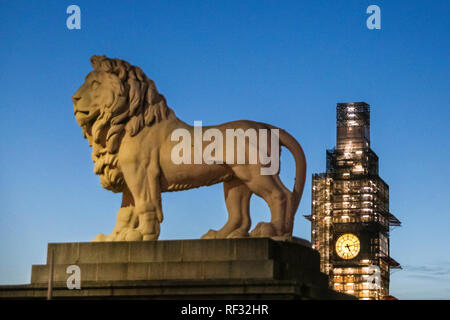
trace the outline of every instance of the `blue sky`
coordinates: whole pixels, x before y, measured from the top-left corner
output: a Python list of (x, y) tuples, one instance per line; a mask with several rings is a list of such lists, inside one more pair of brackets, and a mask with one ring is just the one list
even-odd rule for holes
[[(308, 163), (308, 178), (294, 229), (295, 236), (310, 239), (310, 223), (300, 216), (311, 212), (311, 174), (325, 171), (325, 149), (335, 146), (335, 107), (337, 102), (364, 101), (372, 106), (371, 146), (380, 158), (380, 175), (390, 186), (390, 208), (404, 225), (391, 232), (391, 255), (403, 265), (404, 270), (393, 272), (391, 279), (391, 294), (404, 299), (450, 298), (450, 212), (448, 203), (450, 194), (449, 101), (450, 48), (449, 1), (326, 1), (301, 1), (0, 1), (1, 72), (0, 77), (0, 202), (0, 284), (29, 283), (31, 264), (44, 264), (47, 242), (89, 241), (99, 232), (108, 233), (112, 230), (121, 197), (101, 188), (98, 177), (94, 175), (90, 149), (73, 117), (71, 97), (91, 69), (89, 59), (94, 53), (121, 58), (141, 67), (156, 84), (178, 116), (189, 124), (201, 119), (205, 125), (240, 119), (248, 119), (271, 123), (290, 131), (304, 147)], [(163, 195), (164, 222), (161, 227), (161, 239), (198, 238), (210, 228), (219, 229), (227, 219), (221, 184), (212, 187)], [(75, 3), (81, 7), (81, 30), (67, 30), (66, 25), (66, 7)], [(367, 30), (365, 8), (376, 3), (381, 9), (381, 30)], [(269, 219), (269, 211), (264, 202), (254, 196), (251, 203), (253, 222)], [(288, 186), (293, 186), (293, 159), (285, 152), (282, 158), (282, 178)]]

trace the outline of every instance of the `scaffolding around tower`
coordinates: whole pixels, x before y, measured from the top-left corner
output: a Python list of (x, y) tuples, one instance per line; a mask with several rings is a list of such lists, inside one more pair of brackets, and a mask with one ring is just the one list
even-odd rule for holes
[[(389, 186), (378, 176), (378, 157), (370, 147), (370, 107), (366, 102), (337, 103), (337, 124), (336, 147), (326, 151), (326, 172), (312, 175), (312, 200), (311, 215), (305, 217), (310, 220), (312, 225), (311, 234), (312, 246), (320, 252), (322, 272), (329, 274), (330, 284), (335, 290), (355, 295), (361, 299), (382, 299), (389, 296), (390, 269), (400, 268), (400, 264), (390, 257), (389, 246), (390, 227), (400, 226), (401, 222), (389, 211)], [(343, 234), (353, 234), (360, 242), (360, 250), (356, 256), (349, 259), (340, 257), (336, 248), (336, 239)], [(376, 269), (380, 280), (374, 284), (373, 275)]]

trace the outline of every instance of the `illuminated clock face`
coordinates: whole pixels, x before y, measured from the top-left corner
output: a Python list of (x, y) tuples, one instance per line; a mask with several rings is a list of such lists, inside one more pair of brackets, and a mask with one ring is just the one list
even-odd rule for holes
[(357, 236), (353, 234), (347, 233), (349, 234), (344, 234), (339, 237), (336, 242), (336, 251), (339, 257), (343, 259), (351, 259), (355, 258), (358, 254), (360, 250), (360, 242)]

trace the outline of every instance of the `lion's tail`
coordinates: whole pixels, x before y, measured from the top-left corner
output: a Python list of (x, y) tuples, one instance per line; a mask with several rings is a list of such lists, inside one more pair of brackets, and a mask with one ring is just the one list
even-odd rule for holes
[(299, 206), (303, 191), (305, 183), (306, 177), (306, 160), (305, 155), (301, 146), (296, 139), (283, 129), (269, 126), (274, 129), (279, 129), (279, 134), (280, 144), (288, 149), (292, 154), (294, 158), (296, 167), (295, 181), (291, 196), (290, 212), (288, 212), (290, 220), (292, 225), (290, 226), (291, 230), (289, 230), (292, 234), (292, 228), (295, 214)]

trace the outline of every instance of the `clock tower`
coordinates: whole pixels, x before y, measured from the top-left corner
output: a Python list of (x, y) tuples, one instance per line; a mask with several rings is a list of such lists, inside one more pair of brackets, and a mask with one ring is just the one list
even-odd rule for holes
[(306, 217), (312, 222), (311, 238), (313, 247), (321, 253), (321, 271), (329, 275), (330, 285), (334, 290), (354, 295), (361, 299), (389, 299), (389, 281), (391, 269), (400, 268), (400, 264), (390, 257), (389, 235), (391, 227), (400, 226), (400, 222), (389, 210), (389, 186), (378, 176), (378, 157), (370, 147), (370, 106), (363, 102), (337, 103), (337, 133), (336, 148), (326, 151), (326, 172), (312, 175), (312, 214)]

